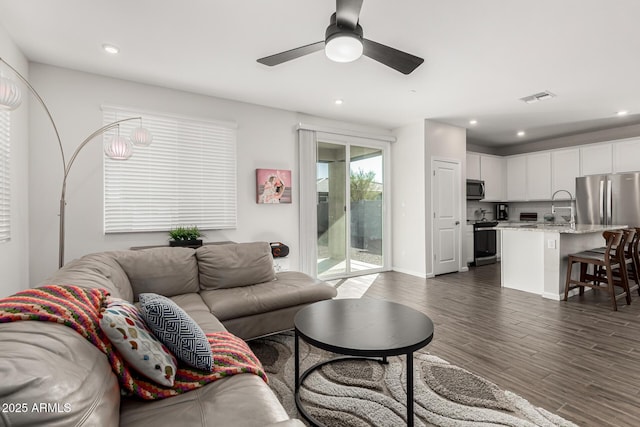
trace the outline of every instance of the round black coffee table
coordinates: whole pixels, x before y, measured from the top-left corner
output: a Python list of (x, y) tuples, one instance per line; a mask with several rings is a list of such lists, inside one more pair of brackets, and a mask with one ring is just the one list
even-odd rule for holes
[(382, 358), (380, 362), (387, 363), (387, 356), (406, 355), (407, 385), (407, 426), (413, 426), (413, 352), (427, 345), (433, 339), (434, 327), (432, 321), (424, 314), (407, 306), (383, 300), (369, 299), (336, 299), (314, 303), (299, 311), (294, 319), (295, 333), (295, 399), (297, 408), (304, 418), (315, 425), (321, 425), (308, 414), (304, 408), (299, 395), (300, 386), (309, 374), (325, 364), (338, 360), (345, 360), (344, 356), (315, 364), (300, 375), (299, 346), (299, 337), (311, 345), (324, 350), (356, 358)]

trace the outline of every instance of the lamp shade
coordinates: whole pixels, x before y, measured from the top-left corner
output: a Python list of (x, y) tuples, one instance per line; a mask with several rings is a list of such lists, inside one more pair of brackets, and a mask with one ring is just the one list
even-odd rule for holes
[(125, 138), (118, 135), (113, 137), (104, 147), (105, 154), (110, 158), (114, 160), (126, 160), (132, 156), (133, 150), (133, 146), (131, 142)]
[(152, 143), (153, 137), (151, 133), (145, 128), (140, 127), (132, 130), (130, 138), (134, 145), (138, 146), (142, 146), (144, 147), (148, 146)]
[(21, 103), (21, 92), (19, 86), (14, 82), (8, 78), (0, 77), (0, 109), (10, 111), (16, 109)]
[(352, 62), (359, 58), (363, 52), (363, 45), (361, 40), (355, 35), (350, 33), (343, 32), (341, 33), (337, 33), (326, 41), (325, 50), (325, 55), (331, 60), (335, 62)]

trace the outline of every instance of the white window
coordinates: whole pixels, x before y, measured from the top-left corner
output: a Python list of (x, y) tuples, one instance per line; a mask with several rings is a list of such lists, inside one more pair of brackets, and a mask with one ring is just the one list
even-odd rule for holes
[(11, 189), (10, 170), (10, 113), (7, 111), (0, 111), (0, 242), (10, 242), (11, 234), (10, 224), (11, 220), (11, 208), (10, 206), (11, 198), (10, 187)]
[[(104, 233), (158, 231), (167, 231), (179, 225), (197, 226), (200, 230), (236, 228), (236, 135), (235, 124), (107, 107), (103, 107), (105, 125), (129, 117), (142, 116), (142, 125), (153, 134), (153, 143), (147, 147), (134, 147), (133, 155), (126, 161), (112, 160), (105, 156), (104, 165)], [(120, 124), (120, 136), (128, 137), (132, 129), (140, 127), (140, 121), (134, 120)], [(105, 142), (119, 131), (114, 129), (105, 134)]]

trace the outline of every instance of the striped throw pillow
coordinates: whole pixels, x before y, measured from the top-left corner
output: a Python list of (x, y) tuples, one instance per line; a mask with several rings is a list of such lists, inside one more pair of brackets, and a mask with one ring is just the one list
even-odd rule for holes
[(182, 309), (174, 302), (168, 298), (154, 293), (143, 293), (139, 295), (140, 312), (146, 323), (159, 340), (170, 349), (179, 360), (192, 367), (207, 372), (212, 372), (214, 358), (206, 335), (196, 322)]

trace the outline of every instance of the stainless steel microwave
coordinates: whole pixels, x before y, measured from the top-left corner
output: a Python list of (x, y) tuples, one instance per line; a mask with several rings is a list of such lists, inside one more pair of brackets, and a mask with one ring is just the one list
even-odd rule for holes
[(466, 188), (467, 200), (481, 200), (485, 198), (485, 185), (484, 181), (480, 180), (474, 180), (468, 179), (466, 182)]

